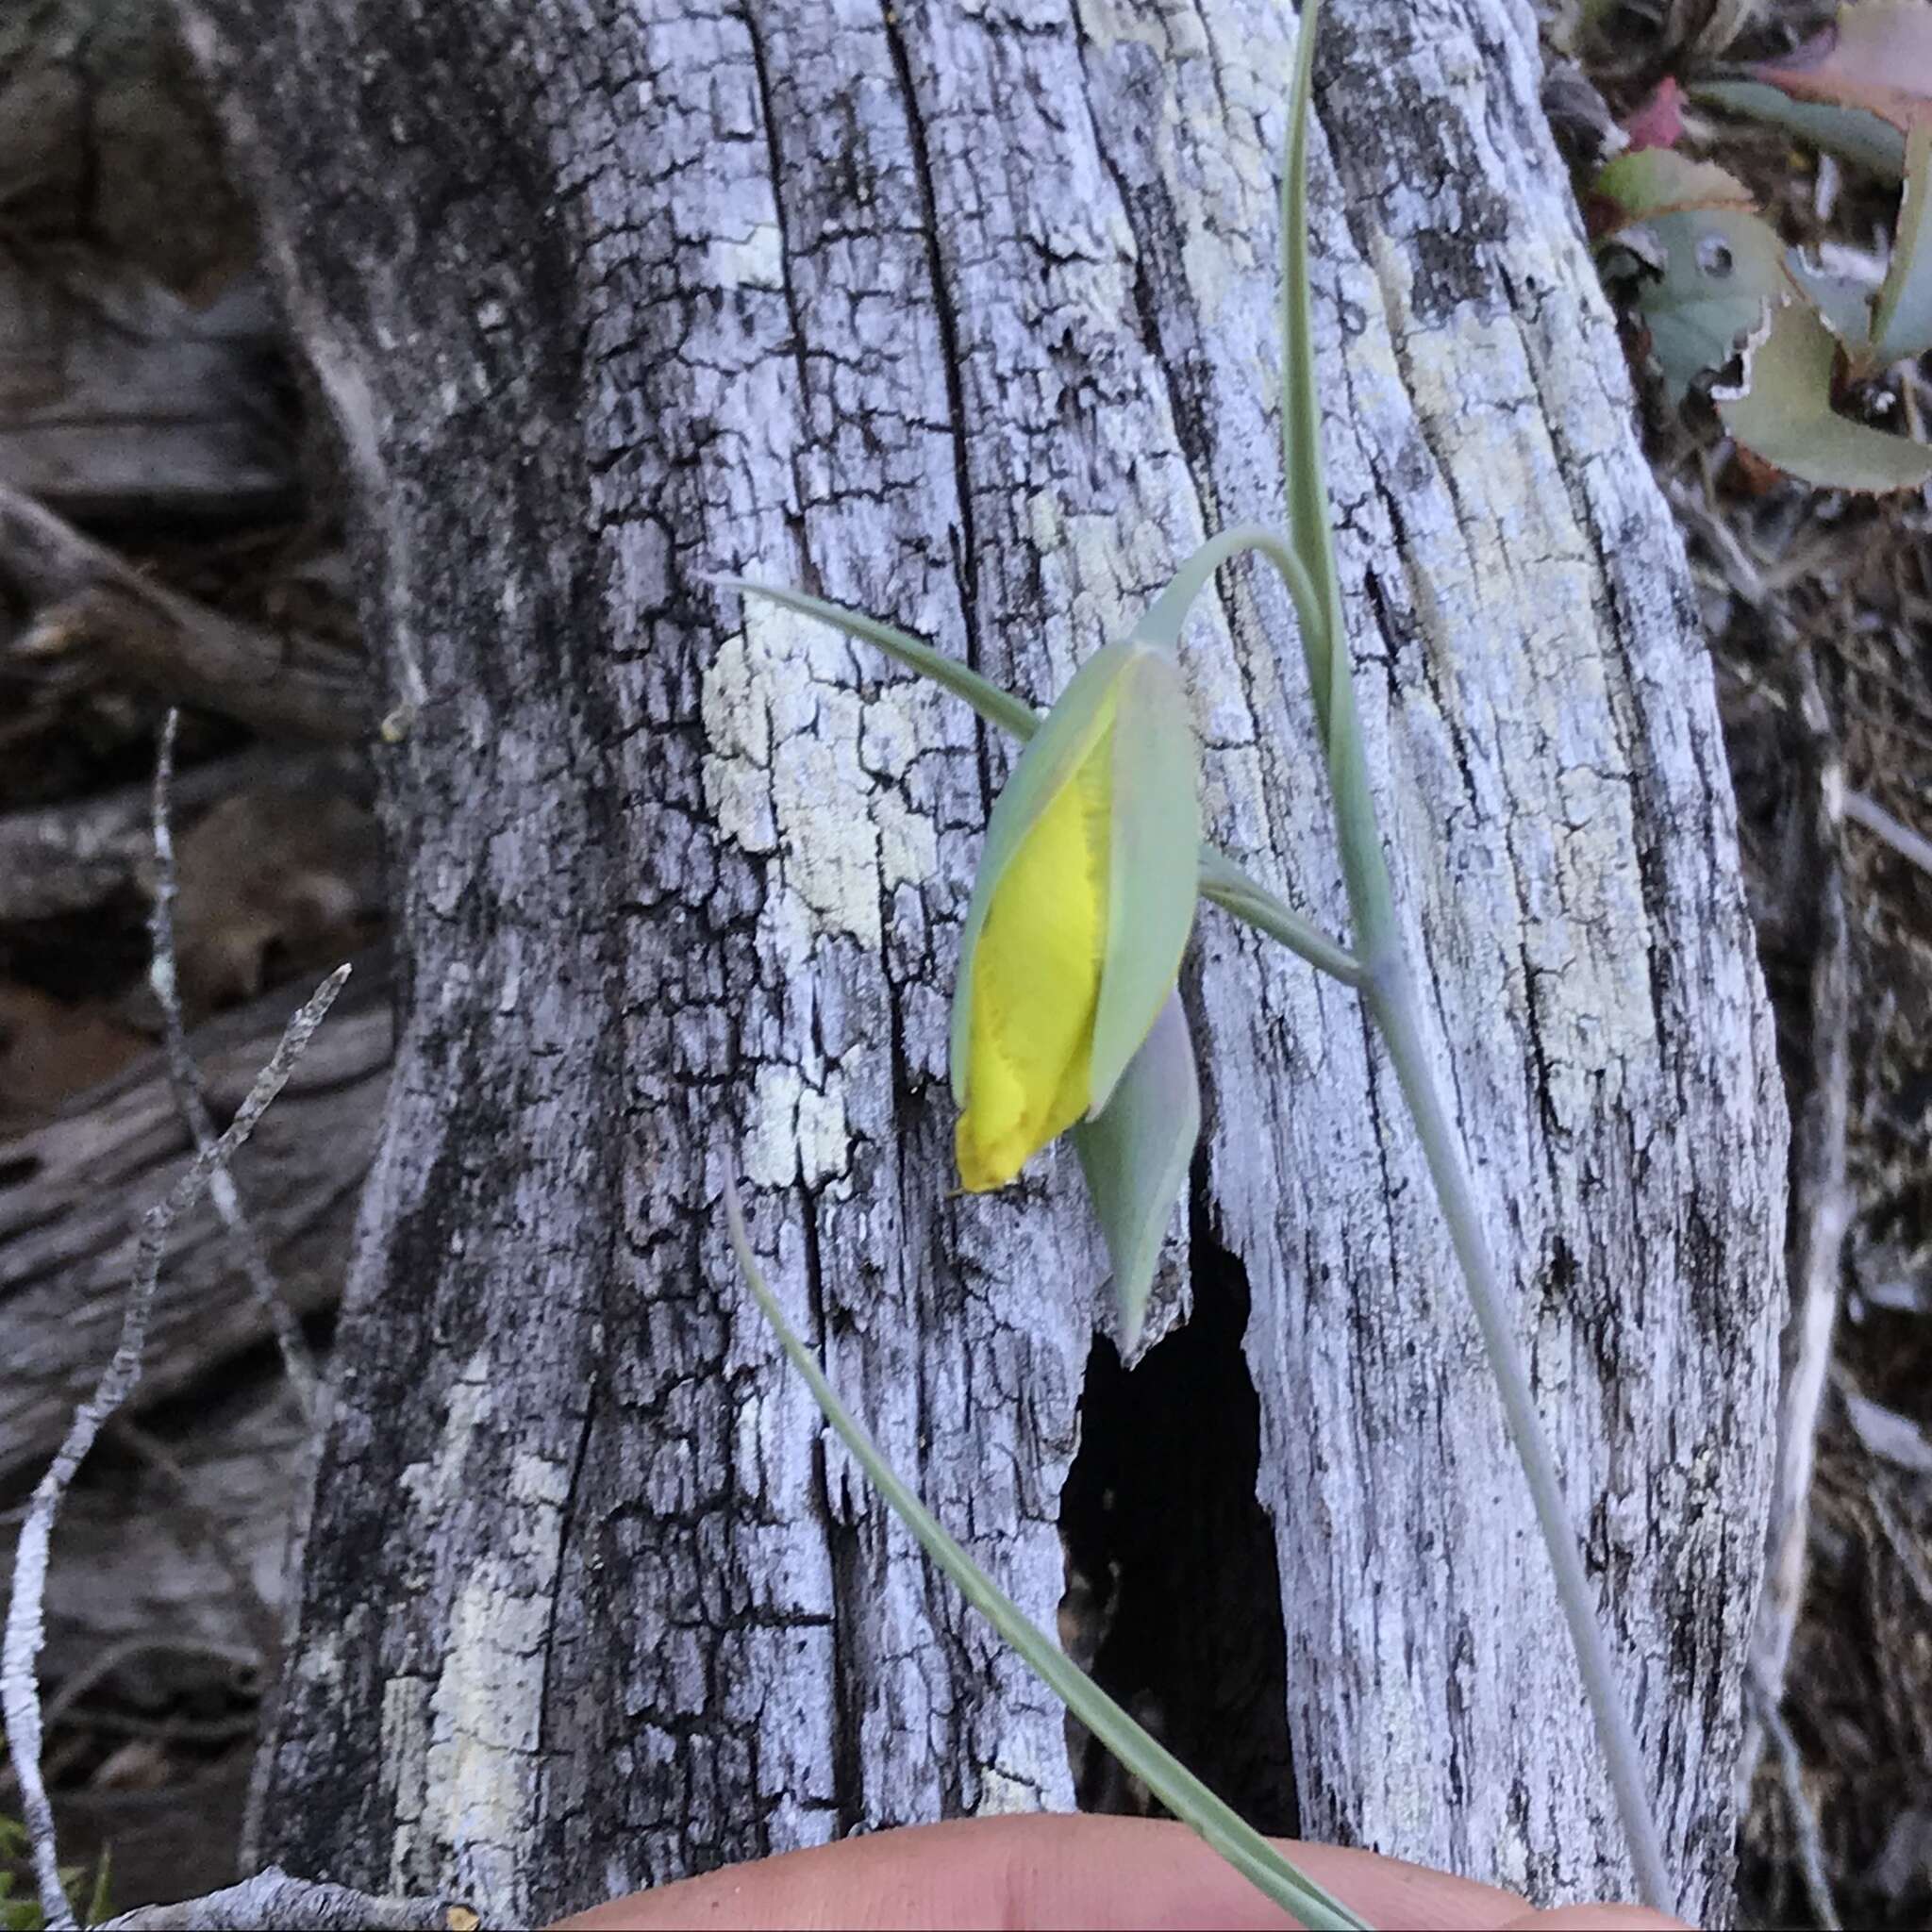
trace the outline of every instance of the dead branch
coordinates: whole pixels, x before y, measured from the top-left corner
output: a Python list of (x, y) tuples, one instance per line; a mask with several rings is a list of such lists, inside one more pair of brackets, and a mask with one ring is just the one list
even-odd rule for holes
[(331, 742), (365, 740), (375, 723), (369, 683), (359, 660), (341, 647), (297, 632), (285, 637), (237, 621), (148, 581), (108, 551), (18, 491), (0, 486), (0, 575), (12, 580), (36, 608), (39, 616), (9, 650), (15, 658), (53, 654), (86, 642), (109, 655), (117, 670), (176, 701), (210, 708), (264, 732)]
[(345, 965), (330, 975), (291, 1021), (274, 1053), (223, 1135), (196, 1157), (167, 1195), (146, 1212), (116, 1349), (92, 1397), (77, 1409), (61, 1448), (35, 1491), (16, 1549), (13, 1581), (0, 1657), (0, 1699), (10, 1757), (20, 1784), (23, 1816), (29, 1832), (43, 1916), (50, 1932), (72, 1932), (75, 1921), (58, 1873), (53, 1814), (40, 1767), (42, 1729), (35, 1667), (44, 1640), (43, 1595), (52, 1536), (61, 1500), (106, 1422), (132, 1393), (140, 1379), (162, 1255), (172, 1227), (206, 1189), (212, 1175), (243, 1142), (284, 1085), (350, 973)]
[[(113, 249), (74, 239), (50, 239), (0, 254), (0, 477), (68, 516), (131, 522), (158, 518), (225, 523), (287, 514), (299, 496), (293, 433), (278, 387), (279, 317), (262, 276), (209, 261), (222, 291), (211, 300), (187, 300)], [(11, 95), (0, 111), (0, 147), (10, 134)], [(180, 195), (175, 200), (208, 207), (201, 195)]]
[(474, 1932), (477, 1916), (463, 1907), (442, 1899), (408, 1899), (368, 1895), (340, 1886), (301, 1881), (272, 1866), (242, 1883), (200, 1898), (173, 1905), (143, 1907), (106, 1921), (99, 1932)]
[(321, 1382), (300, 1324), (276, 1282), (259, 1239), (225, 1162), (213, 1153), (217, 1140), (200, 1071), (189, 1047), (181, 1007), (174, 925), (176, 875), (170, 813), (170, 794), (179, 712), (171, 707), (159, 732), (151, 812), (156, 877), (150, 928), (152, 939), (150, 982), (162, 1014), (165, 1053), (176, 1104), (200, 1158), (212, 1158), (208, 1193), (231, 1239), (255, 1301), (275, 1337), (285, 1369), (306, 1419), (312, 1428), (318, 1420)]

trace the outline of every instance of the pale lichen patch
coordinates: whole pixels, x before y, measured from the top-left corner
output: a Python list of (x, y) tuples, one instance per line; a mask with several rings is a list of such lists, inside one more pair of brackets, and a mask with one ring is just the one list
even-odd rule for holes
[(710, 279), (719, 288), (754, 287), (776, 290), (784, 288), (783, 240), (776, 223), (758, 223), (742, 240), (714, 239), (709, 245)]
[(759, 1070), (744, 1142), (744, 1172), (750, 1184), (761, 1188), (785, 1187), (796, 1181), (813, 1187), (845, 1174), (849, 1161), (850, 1137), (844, 1103), (842, 1077), (832, 1074), (822, 1091), (808, 1084), (795, 1067), (773, 1062)]
[(1041, 1785), (998, 1767), (988, 1767), (981, 1771), (974, 1814), (980, 1817), (1028, 1815), (1044, 1809)]
[(871, 949), (881, 942), (881, 887), (924, 878), (937, 859), (936, 835), (908, 805), (891, 797), (875, 777), (909, 761), (917, 743), (913, 699), (888, 686), (869, 708), (858, 693), (813, 673), (813, 653), (830, 650), (824, 626), (754, 599), (747, 601), (745, 631), (721, 647), (705, 675), (701, 709), (709, 748), (704, 762), (705, 794), (724, 835), (747, 851), (778, 855), (764, 920), (777, 958), (789, 973), (802, 969), (818, 939), (845, 934)]
[(800, 730), (780, 740), (774, 750), (772, 798), (781, 841), (785, 883), (815, 912), (822, 932), (849, 934), (870, 948), (880, 943), (878, 831), (868, 809), (871, 783), (858, 759), (861, 705), (855, 692), (820, 686), (812, 717)]
[[(459, 1888), (500, 1898), (516, 1896), (524, 1844), (530, 1826), (529, 1761), (540, 1737), (543, 1684), (543, 1646), (549, 1620), (548, 1596), (529, 1590), (517, 1566), (488, 1563), (466, 1577), (454, 1606), (444, 1663), (430, 1700), (431, 1741), (425, 1758), (425, 1800), (416, 1841), (449, 1845)], [(554, 1570), (559, 1518), (550, 1516), (549, 1557)]]
[(705, 672), (701, 692), (701, 714), (710, 751), (704, 759), (703, 777), (707, 802), (717, 820), (721, 835), (751, 853), (769, 852), (775, 842), (768, 774), (771, 757), (771, 722), (759, 673), (770, 668), (758, 661), (749, 608), (745, 631), (724, 641)]
[(903, 884), (921, 885), (933, 874), (938, 865), (937, 834), (931, 819), (908, 807), (899, 795), (882, 797), (877, 810), (881, 876), (888, 890)]
[(434, 1514), (461, 1491), (471, 1443), (477, 1425), (489, 1418), (492, 1406), (489, 1360), (480, 1350), (466, 1362), (461, 1375), (454, 1382), (435, 1460), (407, 1464), (398, 1477), (398, 1484), (415, 1507), (426, 1515)]

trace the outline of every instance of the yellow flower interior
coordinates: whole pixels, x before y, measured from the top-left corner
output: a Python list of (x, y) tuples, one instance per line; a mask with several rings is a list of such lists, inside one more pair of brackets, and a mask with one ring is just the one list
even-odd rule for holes
[(1089, 1106), (1091, 1048), (1107, 935), (1112, 733), (1110, 717), (1070, 780), (1035, 821), (994, 891), (974, 955), (965, 1108), (957, 1125), (956, 1153), (963, 1186), (973, 1192), (1008, 1184), (1031, 1156), (1084, 1115)]

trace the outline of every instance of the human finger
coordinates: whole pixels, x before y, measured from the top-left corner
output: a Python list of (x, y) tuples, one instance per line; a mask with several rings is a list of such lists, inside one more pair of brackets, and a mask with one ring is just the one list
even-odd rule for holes
[[(936, 1932), (947, 1927), (1108, 1928), (1108, 1932), (1155, 1932), (1210, 1924), (1240, 1932), (1280, 1932), (1295, 1924), (1187, 1828), (1172, 1823), (1081, 1815), (1032, 1816), (961, 1821), (876, 1833), (724, 1870), (612, 1902), (563, 1922), (572, 1932), (652, 1932), (674, 1926), (706, 1926), (720, 1932), (812, 1932), (847, 1925), (857, 1932)], [(1283, 1843), (1285, 1856), (1373, 1924), (1438, 1932), (1493, 1927), (1522, 1917), (1524, 1903), (1517, 1894), (1364, 1852), (1324, 1845)]]

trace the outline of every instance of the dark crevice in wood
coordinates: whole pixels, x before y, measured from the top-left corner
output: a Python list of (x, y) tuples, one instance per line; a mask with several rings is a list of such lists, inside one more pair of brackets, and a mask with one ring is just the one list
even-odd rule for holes
[[(1241, 1345), (1249, 1312), (1249, 1286), (1240, 1261), (1215, 1241), (1197, 1201), (1191, 1245), (1193, 1307), (1188, 1321), (1125, 1370), (1111, 1341), (1096, 1337), (1089, 1360), (1081, 1407), (1081, 1443), (1061, 1495), (1061, 1531), (1088, 1639), (1098, 1641), (1089, 1667), (1101, 1685), (1250, 1823), (1269, 1833), (1293, 1835), (1298, 1814), (1287, 1724), (1286, 1654), (1273, 1529), (1257, 1498), (1260, 1410)], [(1159, 1810), (1082, 1731), (1073, 1738), (1073, 1765), (1081, 1809), (1108, 1812)]]

